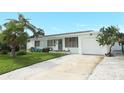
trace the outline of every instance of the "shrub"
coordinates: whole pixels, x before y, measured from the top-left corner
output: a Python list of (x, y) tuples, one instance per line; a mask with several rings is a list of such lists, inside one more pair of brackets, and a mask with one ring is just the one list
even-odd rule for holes
[(8, 50), (1, 50), (0, 54), (1, 53), (2, 54), (8, 54)]
[(17, 52), (17, 55), (26, 55), (28, 53), (26, 51), (22, 50), (21, 50)]
[(52, 50), (51, 48), (44, 48), (43, 47), (42, 52), (48, 52)]
[(19, 51), (19, 46), (16, 46), (15, 50), (16, 52)]
[(35, 48), (33, 47), (31, 47), (30, 50), (31, 52), (35, 52)]
[(6, 44), (1, 44), (0, 49), (1, 47), (1, 52), (2, 50), (5, 51), (10, 52), (11, 51), (10, 47)]

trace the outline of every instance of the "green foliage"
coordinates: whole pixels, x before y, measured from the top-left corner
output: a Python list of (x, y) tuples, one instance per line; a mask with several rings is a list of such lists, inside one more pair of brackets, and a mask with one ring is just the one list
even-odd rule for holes
[(50, 48), (44, 48), (43, 47), (42, 52), (48, 52), (52, 49)]
[(106, 45), (110, 47), (109, 50), (109, 52), (104, 55), (108, 56), (112, 56), (111, 51), (112, 45), (113, 47), (115, 43), (120, 41), (118, 40), (120, 39), (119, 36), (120, 32), (119, 34), (119, 28), (114, 26), (112, 26), (105, 28), (106, 27), (101, 28), (99, 33), (96, 38), (98, 39), (95, 41), (98, 41), (100, 46), (105, 46)]
[(2, 50), (1, 49), (0, 54), (8, 54), (8, 50)]
[(0, 31), (1, 29), (2, 31), (2, 33), (0, 33), (0, 43), (5, 44), (11, 48), (11, 53), (14, 58), (15, 56), (15, 51), (18, 46), (19, 48), (20, 49), (25, 48), (27, 41), (28, 37), (28, 33), (24, 31), (26, 28), (30, 30), (32, 33), (33, 31), (34, 36), (38, 36), (43, 33), (43, 30), (42, 29), (38, 29), (29, 22), (23, 15), (19, 14), (19, 15), (18, 19), (7, 19), (10, 20), (3, 25), (5, 29), (3, 31), (2, 28), (2, 26), (0, 26)]
[(26, 55), (28, 53), (24, 50), (21, 50), (17, 52), (17, 55)]
[(106, 28), (105, 27), (101, 28), (100, 31), (100, 32), (97, 36), (97, 40), (99, 43), (99, 44), (103, 46), (108, 45), (114, 45), (116, 41), (117, 43), (119, 40), (119, 28), (114, 26), (111, 26)]
[(3, 38), (2, 32), (0, 32), (0, 44), (2, 44), (2, 36)]
[(26, 32), (23, 31), (24, 27), (21, 22), (18, 22), (18, 23), (14, 21), (10, 21), (4, 24), (5, 28), (5, 30), (3, 30), (3, 39), (4, 43), (6, 43), (10, 45), (10, 46), (14, 44), (15, 44), (16, 47), (17, 45), (25, 43), (27, 39), (27, 35), (28, 36)]
[(124, 33), (119, 33), (119, 37), (120, 41), (123, 40), (124, 42)]
[(10, 51), (10, 48), (6, 45), (8, 44), (1, 44), (1, 50), (5, 50)]
[(27, 42), (28, 34), (28, 33), (24, 31), (26, 27), (26, 23), (25, 25), (26, 20), (23, 16), (23, 18), (19, 18), (21, 17), (19, 16), (18, 20), (14, 19), (8, 19), (10, 20), (3, 25), (5, 29), (1, 31), (3, 32), (0, 34), (0, 43), (5, 44), (7, 44), (11, 49), (11, 53), (14, 58), (15, 56), (15, 51), (18, 46), (20, 50), (21, 48), (22, 50), (22, 46), (24, 48)]

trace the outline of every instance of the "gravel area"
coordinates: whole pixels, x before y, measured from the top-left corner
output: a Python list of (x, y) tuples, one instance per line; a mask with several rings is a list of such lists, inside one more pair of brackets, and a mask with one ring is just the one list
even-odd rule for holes
[(89, 76), (92, 72), (96, 66), (102, 59), (104, 57), (98, 56), (82, 55), (74, 54), (72, 55), (68, 55), (58, 58), (50, 60), (40, 63), (30, 66), (13, 71), (6, 74), (1, 75), (0, 78), (1, 79), (10, 79), (8, 80), (12, 79), (21, 80), (19, 79), (26, 80), (30, 80), (28, 79), (37, 80), (54, 80), (52, 79), (57, 80), (77, 80), (88, 79)]
[(124, 56), (117, 56), (115, 57), (105, 57), (101, 63), (94, 69), (96, 70), (94, 70), (92, 75), (90, 75), (89, 80), (124, 80)]

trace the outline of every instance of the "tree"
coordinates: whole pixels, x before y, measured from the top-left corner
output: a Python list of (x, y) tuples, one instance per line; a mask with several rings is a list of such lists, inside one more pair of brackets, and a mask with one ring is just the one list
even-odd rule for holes
[(24, 27), (24, 24), (22, 22), (14, 20), (12, 20), (4, 24), (5, 30), (4, 29), (2, 33), (3, 37), (3, 42), (7, 44), (11, 49), (11, 55), (14, 59), (16, 55), (15, 52), (16, 47), (21, 45), (25, 43), (28, 37), (28, 34), (27, 33), (23, 31)]
[(100, 46), (105, 46), (105, 45), (109, 46), (109, 52), (104, 55), (108, 56), (112, 56), (111, 52), (112, 46), (115, 46), (113, 45), (117, 42), (119, 42), (119, 28), (115, 26), (111, 26), (106, 28), (104, 27), (103, 26), (100, 30), (99, 34), (97, 36), (97, 41), (98, 41)]
[(1, 33), (2, 29), (2, 26), (0, 26), (0, 52), (2, 48), (2, 31)]
[(2, 45), (1, 42), (1, 37), (2, 35), (0, 31), (0, 52), (1, 50)]
[(123, 46), (122, 47), (122, 52), (124, 55), (124, 33), (119, 33), (119, 45)]
[(31, 27), (27, 24), (33, 25), (28, 22), (30, 21), (27, 21), (23, 15), (19, 14), (18, 20), (14, 19), (8, 19), (9, 21), (4, 24), (5, 29), (2, 31), (2, 39), (1, 41), (7, 44), (11, 49), (11, 55), (14, 59), (16, 55), (15, 50), (15, 48), (18, 46), (21, 48), (23, 45), (27, 43), (28, 34), (29, 33), (25, 32), (25, 28), (27, 28), (31, 31), (33, 32), (34, 36), (38, 36), (38, 32), (34, 29), (32, 28), (34, 27)]

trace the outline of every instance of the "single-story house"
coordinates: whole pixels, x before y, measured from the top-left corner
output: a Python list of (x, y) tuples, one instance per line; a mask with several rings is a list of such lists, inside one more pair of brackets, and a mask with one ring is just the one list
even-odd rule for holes
[[(83, 31), (77, 32), (66, 33), (58, 34), (48, 35), (42, 36), (38, 38), (29, 38), (27, 45), (27, 49), (30, 49), (32, 47), (39, 48), (37, 49), (42, 49), (47, 47), (51, 48), (56, 51), (70, 51), (70, 53), (88, 54), (99, 54), (104, 55), (108, 50), (108, 46), (99, 46), (99, 44), (96, 40), (96, 35), (97, 37), (98, 32), (91, 30), (87, 31)], [(121, 50), (121, 46), (120, 46), (117, 44), (115, 44), (112, 49), (112, 51), (117, 50)]]

